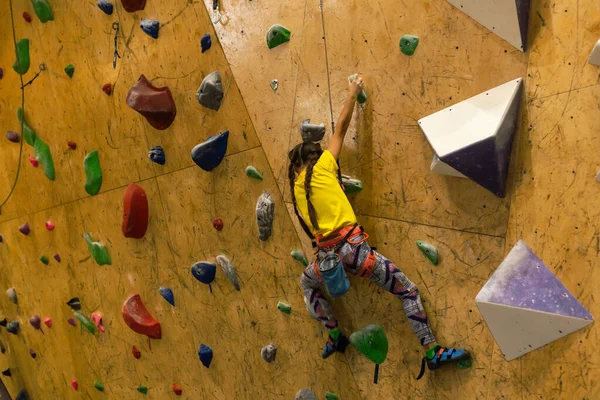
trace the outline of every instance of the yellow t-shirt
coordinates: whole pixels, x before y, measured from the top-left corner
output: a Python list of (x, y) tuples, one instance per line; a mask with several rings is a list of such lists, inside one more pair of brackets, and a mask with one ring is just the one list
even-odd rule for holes
[(336, 161), (332, 154), (328, 151), (324, 151), (317, 162), (314, 166), (311, 182), (310, 199), (315, 209), (320, 229), (316, 231), (311, 223), (308, 211), (305, 187), (304, 188), (306, 171), (302, 171), (298, 176), (296, 180), (294, 190), (298, 211), (314, 235), (321, 235), (326, 236), (343, 227), (356, 224), (357, 220), (351, 205), (348, 200), (338, 181), (337, 176), (338, 166)]

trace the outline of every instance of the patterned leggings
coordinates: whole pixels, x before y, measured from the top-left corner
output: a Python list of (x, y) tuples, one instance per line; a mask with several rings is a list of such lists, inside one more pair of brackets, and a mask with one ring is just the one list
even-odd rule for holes
[[(380, 287), (395, 295), (402, 300), (405, 312), (412, 329), (422, 345), (432, 343), (436, 341), (424, 309), (418, 289), (415, 284), (408, 279), (405, 274), (401, 271), (389, 260), (375, 251), (365, 241), (359, 244), (352, 245), (348, 243), (344, 244), (338, 252), (347, 272), (355, 275), (367, 258), (370, 251), (374, 251), (376, 258), (375, 266), (369, 279)], [(304, 294), (304, 299), (307, 309), (312, 316), (320, 321), (329, 330), (338, 327), (338, 323), (334, 316), (329, 303), (320, 291), (324, 281), (314, 270), (314, 261), (304, 271), (301, 277), (301, 284)], [(325, 251), (320, 251), (317, 256), (318, 260), (325, 255)]]

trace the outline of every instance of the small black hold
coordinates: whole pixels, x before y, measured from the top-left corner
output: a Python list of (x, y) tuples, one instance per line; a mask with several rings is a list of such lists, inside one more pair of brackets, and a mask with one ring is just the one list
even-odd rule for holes
[(0, 326), (6, 327), (8, 322), (7, 323), (7, 319), (5, 317), (1, 319), (0, 322)]
[(73, 310), (73, 311), (77, 311), (81, 310), (81, 306), (80, 299), (77, 297), (70, 299), (66, 304), (70, 306)]
[(2, 375), (10, 377), (12, 376), (10, 369), (10, 368), (5, 369), (7, 370), (2, 371)]

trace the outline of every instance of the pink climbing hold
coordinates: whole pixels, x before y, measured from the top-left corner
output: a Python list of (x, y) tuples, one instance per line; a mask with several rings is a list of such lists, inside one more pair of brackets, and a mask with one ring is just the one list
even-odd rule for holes
[(75, 327), (76, 327), (76, 322), (74, 318), (69, 318), (67, 321), (69, 324)]
[(51, 220), (47, 220), (49, 221), (46, 221), (45, 226), (48, 231), (50, 231), (54, 230), (55, 226), (55, 225)]
[(73, 379), (71, 381), (71, 385), (74, 390), (78, 390), (78, 384), (77, 380)]
[(102, 324), (102, 318), (101, 314), (97, 313), (93, 313), (92, 312), (91, 317), (94, 322), (96, 326), (101, 332), (105, 332), (105, 329), (103, 325)]
[(25, 224), (19, 227), (19, 231), (24, 235), (27, 235), (31, 232), (29, 224), (26, 222)]
[(49, 328), (53, 327), (52, 326), (52, 321), (50, 317), (44, 317), (43, 320), (44, 324)]
[(39, 163), (34, 157), (30, 156), (29, 155), (28, 159), (31, 164), (34, 168), (37, 168), (39, 165)]
[(76, 143), (72, 141), (68, 141), (68, 143), (67, 144), (70, 149), (75, 150), (77, 148), (77, 144)]

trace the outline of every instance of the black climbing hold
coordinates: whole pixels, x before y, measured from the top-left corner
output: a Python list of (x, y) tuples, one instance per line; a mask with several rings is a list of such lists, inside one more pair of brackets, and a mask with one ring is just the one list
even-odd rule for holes
[(32, 349), (30, 347), (29, 351), (30, 355), (34, 360), (37, 356), (37, 353)]
[(66, 304), (70, 306), (71, 307), (73, 311), (77, 311), (81, 310), (81, 306), (80, 299), (77, 297), (70, 299)]
[(18, 321), (12, 321), (7, 324), (6, 329), (9, 333), (15, 334), (16, 336), (20, 328), (20, 325)]
[(223, 91), (221, 78), (219, 72), (215, 71), (206, 76), (203, 80), (196, 94), (196, 97), (199, 103), (205, 107), (215, 110), (219, 110), (224, 95)]
[(197, 145), (192, 149), (191, 156), (193, 160), (199, 167), (208, 172), (213, 170), (220, 164), (224, 157), (227, 150), (229, 131), (225, 131), (217, 136), (211, 136), (203, 143)]
[(12, 376), (10, 369), (10, 368), (5, 369), (7, 370), (2, 371), (2, 375), (10, 377)]
[(175, 306), (174, 295), (172, 289), (167, 287), (159, 287), (159, 292), (163, 298), (167, 301), (173, 306)]
[(8, 322), (7, 321), (6, 317), (5, 317), (1, 319), (0, 322), (0, 326), (6, 327)]
[(210, 34), (205, 34), (201, 39), (200, 44), (201, 42), (202, 53), (203, 53), (211, 48), (212, 42)]
[(155, 39), (158, 39), (159, 29), (159, 22), (154, 20), (148, 19), (142, 19), (141, 23), (140, 21), (140, 26), (143, 31), (147, 34)]
[(113, 4), (109, 2), (106, 0), (98, 0), (97, 3), (98, 7), (106, 14), (108, 15), (112, 15), (113, 13)]
[(166, 156), (164, 150), (161, 146), (154, 146), (156, 147), (152, 147), (148, 154), (151, 161), (161, 165), (164, 165), (166, 162)]
[(207, 368), (209, 368), (212, 360), (213, 358), (213, 352), (211, 348), (201, 343), (198, 353), (199, 358), (203, 365)]
[(193, 276), (199, 281), (208, 285), (212, 293), (212, 287), (209, 285), (214, 281), (216, 273), (216, 265), (206, 262), (197, 262), (192, 266), (191, 271)]
[(0, 237), (0, 243), (3, 243), (3, 238), (1, 234)]
[(0, 352), (3, 354), (7, 353), (6, 352), (6, 348), (3, 342), (0, 339)]

